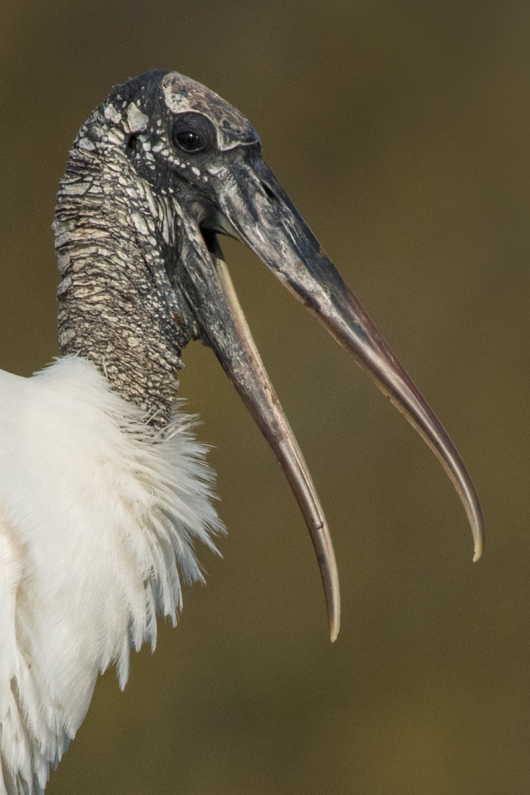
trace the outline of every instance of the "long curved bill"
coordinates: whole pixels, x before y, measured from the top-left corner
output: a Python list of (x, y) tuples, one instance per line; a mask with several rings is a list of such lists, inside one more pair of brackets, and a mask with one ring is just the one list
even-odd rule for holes
[[(473, 533), (475, 562), (481, 556), (484, 542), (484, 527), (481, 509), (475, 489), (462, 459), (444, 428), (338, 272), (268, 167), (257, 157), (233, 158), (229, 177), (217, 186), (216, 197), (219, 212), (214, 229), (232, 234), (245, 242), (371, 376), (379, 387), (420, 434), (441, 462), (461, 498)], [(206, 248), (197, 227), (184, 214), (182, 221), (186, 227), (188, 252), (183, 253), (191, 305), (198, 308), (198, 320), (208, 341), (278, 458), (305, 517), (317, 555), (324, 587), (332, 640), (337, 636), (340, 618), (340, 602), (337, 571), (331, 540), (322, 509), (306, 465), (259, 356), (233, 288), (214, 234), (210, 233), (210, 255), (205, 257)]]
[(263, 364), (238, 300), (220, 248), (214, 235), (209, 236), (207, 250), (201, 233), (185, 214), (179, 214), (185, 229), (181, 258), (185, 267), (180, 284), (197, 314), (205, 342), (211, 347), (276, 456), (293, 491), (306, 522), (317, 557), (324, 590), (331, 640), (335, 642), (340, 626), (340, 593), (337, 566), (328, 526), (313, 482), (305, 461)]

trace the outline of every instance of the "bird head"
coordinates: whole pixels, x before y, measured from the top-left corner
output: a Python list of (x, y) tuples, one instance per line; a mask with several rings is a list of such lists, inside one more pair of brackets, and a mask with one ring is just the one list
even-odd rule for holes
[(248, 120), (236, 109), (201, 84), (175, 72), (152, 71), (115, 88), (92, 122), (83, 127), (74, 146), (86, 153), (110, 147), (119, 150), (124, 169), (135, 177), (134, 184), (123, 176), (124, 191), (140, 202), (128, 210), (158, 288), (176, 321), (173, 333), (181, 346), (193, 338), (201, 338), (213, 351), (274, 451), (299, 502), (315, 546), (325, 590), (332, 637), (338, 632), (339, 616), (338, 577), (328, 528), (309, 472), (262, 363), (235, 292), (218, 241), (218, 235), (229, 235), (247, 244), (297, 299), (301, 301), (370, 376), (426, 441), (446, 469), (464, 504), (474, 535), (476, 559), (480, 556), (483, 540), (482, 515), (474, 487), (460, 457), (449, 436), (340, 275), (262, 157), (260, 138)]

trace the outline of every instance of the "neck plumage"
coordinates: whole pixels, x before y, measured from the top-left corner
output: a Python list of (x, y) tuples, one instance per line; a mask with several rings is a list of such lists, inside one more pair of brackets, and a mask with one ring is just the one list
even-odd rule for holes
[(56, 247), (62, 280), (58, 290), (59, 304), (59, 341), (63, 355), (79, 355), (94, 363), (120, 395), (146, 412), (146, 420), (156, 428), (163, 428), (169, 421), (178, 383), (175, 372), (181, 367), (180, 352), (191, 337), (171, 299), (174, 294), (167, 275), (163, 258), (164, 251), (176, 251), (174, 226), (167, 198), (155, 199), (146, 183), (138, 177), (125, 150), (121, 131), (108, 129), (95, 118), (90, 129), (91, 137), (85, 136), (82, 129), (72, 151), (58, 197), (55, 225)]

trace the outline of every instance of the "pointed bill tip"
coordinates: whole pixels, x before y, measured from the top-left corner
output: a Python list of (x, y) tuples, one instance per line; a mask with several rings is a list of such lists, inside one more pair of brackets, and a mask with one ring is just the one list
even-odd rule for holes
[(335, 643), (337, 639), (340, 629), (340, 622), (338, 623), (330, 622), (330, 639), (331, 643)]
[(485, 542), (485, 528), (482, 510), (477, 493), (469, 475), (462, 461), (453, 446), (453, 466), (449, 468), (446, 464), (450, 459), (449, 455), (446, 461), (441, 460), (461, 499), (465, 509), (472, 532), (474, 549), (473, 562), (477, 562), (483, 554)]

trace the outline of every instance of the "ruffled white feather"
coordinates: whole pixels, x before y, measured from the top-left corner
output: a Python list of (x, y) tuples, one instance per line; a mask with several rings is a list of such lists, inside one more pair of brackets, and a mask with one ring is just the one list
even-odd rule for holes
[(109, 389), (106, 381), (89, 362), (76, 357), (63, 359), (28, 380), (0, 371), (0, 795), (35, 795), (44, 789), (50, 766), (58, 761), (86, 714), (98, 674), (115, 662), (121, 688), (128, 680), (129, 648), (139, 649), (143, 642), (156, 642), (156, 612), (175, 619), (182, 605), (181, 583), (203, 579), (193, 548), (197, 540), (215, 549), (211, 536), (224, 530), (211, 503), (212, 472), (205, 463), (205, 447), (195, 441), (191, 432), (195, 419), (177, 411), (165, 436), (155, 439), (145, 424), (145, 416)]

